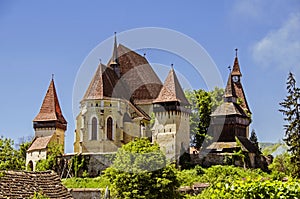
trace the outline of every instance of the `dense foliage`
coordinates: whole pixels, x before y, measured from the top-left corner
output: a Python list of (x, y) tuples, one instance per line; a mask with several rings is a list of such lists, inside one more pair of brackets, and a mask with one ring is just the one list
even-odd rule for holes
[(230, 184), (228, 183), (224, 183), (220, 182), (216, 183), (212, 186), (195, 197), (186, 197), (192, 199), (204, 199), (208, 198), (215, 199), (229, 199), (227, 198), (243, 199), (247, 198), (252, 199), (262, 199), (266, 198), (271, 199), (277, 199), (281, 198), (288, 199), (292, 199), (299, 198), (300, 194), (300, 183), (294, 180), (287, 182), (277, 181), (279, 180), (257, 179), (253, 180), (251, 179), (245, 179), (241, 180), (237, 180)]
[(285, 136), (284, 140), (288, 147), (288, 151), (290, 152), (291, 156), (291, 163), (294, 164), (294, 172), (293, 174), (298, 177), (300, 177), (300, 89), (296, 85), (296, 81), (293, 74), (291, 73), (290, 72), (288, 77), (287, 84), (287, 91), (288, 95), (286, 97), (283, 102), (280, 103), (281, 108), (279, 111), (283, 113), (284, 117), (284, 120), (288, 123), (284, 125), (285, 131)]
[(19, 144), (19, 148), (18, 150), (14, 148), (14, 142), (12, 139), (1, 137), (0, 140), (0, 170), (25, 170), (26, 152), (30, 144), (29, 142), (26, 142)]
[(59, 144), (54, 142), (51, 142), (48, 147), (47, 155), (47, 159), (38, 161), (36, 165), (36, 170), (39, 171), (53, 170), (55, 171), (58, 165), (58, 159), (62, 154), (63, 148), (62, 150), (62, 145)]
[(166, 158), (157, 144), (153, 144), (147, 139), (136, 139), (136, 140), (127, 144), (122, 146), (118, 151), (112, 166), (105, 170), (105, 176), (110, 180), (112, 192), (116, 198), (128, 199), (141, 198), (153, 199), (158, 198), (172, 199), (177, 197), (178, 195), (176, 191), (179, 185), (176, 175), (176, 170), (174, 166), (166, 163)]
[(204, 169), (199, 166), (189, 170), (184, 170), (178, 173), (178, 177), (181, 184), (191, 186), (195, 182), (209, 182), (211, 186), (196, 196), (185, 195), (185, 198), (190, 199), (224, 198), (233, 198), (240, 199), (247, 198), (251, 199), (260, 198), (299, 198), (300, 190), (300, 182), (292, 179), (286, 182), (281, 181), (285, 175), (282, 172), (279, 176), (277, 172), (271, 174), (265, 173), (258, 169), (247, 169), (231, 166), (221, 166), (219, 165)]
[(204, 142), (205, 145), (209, 139), (208, 135), (207, 134), (210, 123), (210, 116), (213, 110), (223, 102), (223, 100), (224, 90), (216, 87), (213, 91), (209, 92), (206, 91), (201, 89), (192, 91), (186, 91), (186, 96), (189, 101), (191, 105), (190, 125), (191, 133), (191, 137), (192, 143), (196, 148), (200, 148)]

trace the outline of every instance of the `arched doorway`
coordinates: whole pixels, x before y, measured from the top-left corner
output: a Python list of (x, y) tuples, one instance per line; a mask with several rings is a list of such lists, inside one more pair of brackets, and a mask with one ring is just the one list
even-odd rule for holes
[(113, 140), (113, 131), (112, 133), (113, 129), (113, 121), (111, 117), (110, 116), (107, 120), (107, 139), (109, 140)]
[(30, 160), (27, 166), (27, 170), (29, 171), (33, 171), (33, 162)]

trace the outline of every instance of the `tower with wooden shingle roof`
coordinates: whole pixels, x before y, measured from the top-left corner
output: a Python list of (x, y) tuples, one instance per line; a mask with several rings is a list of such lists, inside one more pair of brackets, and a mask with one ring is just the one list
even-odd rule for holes
[(53, 78), (52, 78), (46, 94), (43, 101), (39, 112), (33, 121), (33, 127), (35, 131), (35, 137), (31, 145), (27, 151), (26, 160), (26, 164), (33, 169), (35, 168), (37, 161), (42, 159), (46, 159), (48, 145), (52, 142), (62, 145), (62, 149), (64, 150), (64, 146), (65, 132), (67, 129), (67, 122), (64, 117), (60, 106)]
[(189, 121), (189, 116), (190, 110), (186, 107), (190, 105), (181, 87), (175, 72), (173, 68), (172, 68), (169, 73), (159, 94), (157, 98), (154, 102), (154, 106), (155, 122), (153, 128), (152, 140), (160, 145), (161, 149), (163, 149), (168, 159), (177, 160), (183, 152), (187, 152), (189, 148), (189, 128), (190, 130)]
[(212, 143), (207, 147), (206, 146), (205, 151), (209, 153), (206, 164), (223, 164), (226, 157), (232, 156), (236, 151), (242, 150), (244, 154), (247, 154), (249, 167), (255, 167), (255, 155), (261, 153), (254, 146), (249, 139), (249, 126), (251, 122), (251, 112), (247, 102), (244, 90), (242, 84), (241, 79), (242, 75), (239, 64), (237, 52), (232, 70), (229, 75), (225, 90), (224, 97), (224, 102), (216, 108), (211, 115), (211, 123), (209, 129), (209, 135), (213, 137)]

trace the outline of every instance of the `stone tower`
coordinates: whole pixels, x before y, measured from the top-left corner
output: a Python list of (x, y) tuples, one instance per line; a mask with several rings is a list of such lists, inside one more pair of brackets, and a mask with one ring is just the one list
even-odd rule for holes
[(189, 146), (189, 134), (190, 130), (189, 121), (189, 116), (190, 110), (185, 106), (189, 106), (189, 102), (186, 98), (175, 73), (174, 69), (172, 68), (169, 73), (166, 79), (158, 97), (154, 102), (154, 106), (153, 110), (155, 115), (155, 121), (153, 129), (152, 140), (153, 142), (157, 142), (164, 151), (166, 155), (169, 160), (177, 161), (180, 156), (185, 152), (188, 152)]
[(67, 128), (67, 122), (64, 117), (61, 110), (53, 78), (52, 78), (46, 94), (39, 112), (33, 121), (33, 127), (35, 131), (35, 137), (31, 145), (27, 151), (26, 158), (26, 164), (29, 168), (34, 170), (36, 165), (37, 161), (44, 159), (46, 159), (47, 155), (47, 151), (48, 145), (52, 142), (58, 143), (58, 144), (62, 145), (62, 154), (64, 151), (64, 146), (65, 132)]

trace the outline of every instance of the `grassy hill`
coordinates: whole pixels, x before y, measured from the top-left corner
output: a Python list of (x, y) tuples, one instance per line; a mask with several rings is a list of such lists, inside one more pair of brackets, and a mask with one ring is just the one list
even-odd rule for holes
[(285, 143), (269, 143), (265, 142), (267, 143), (259, 143), (259, 147), (260, 147), (262, 152), (264, 155), (268, 155), (270, 154), (274, 156), (276, 156), (286, 152), (288, 148)]

